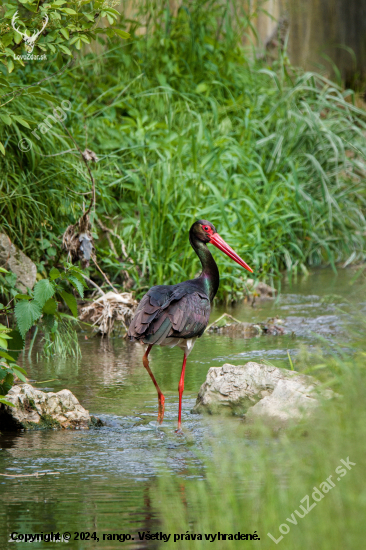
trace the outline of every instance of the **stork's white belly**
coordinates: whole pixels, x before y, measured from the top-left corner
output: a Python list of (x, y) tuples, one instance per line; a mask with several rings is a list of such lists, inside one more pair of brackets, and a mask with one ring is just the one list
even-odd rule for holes
[(157, 345), (168, 347), (172, 348), (177, 346), (181, 348), (184, 352), (187, 357), (188, 357), (194, 346), (197, 337), (189, 338), (191, 339), (177, 338), (167, 337)]

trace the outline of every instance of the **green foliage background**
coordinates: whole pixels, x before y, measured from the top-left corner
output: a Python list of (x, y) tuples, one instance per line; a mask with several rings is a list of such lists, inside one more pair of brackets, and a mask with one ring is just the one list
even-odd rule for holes
[[(256, 58), (252, 50), (242, 45), (243, 37), (253, 31), (251, 20), (234, 3), (203, 0), (185, 3), (175, 15), (161, 2), (149, 4), (147, 35), (137, 34), (140, 22), (131, 23), (131, 38), (122, 45), (116, 41), (100, 54), (88, 53), (60, 75), (18, 97), (0, 109), (4, 123), (0, 131), (7, 154), (0, 156), (0, 224), (17, 245), (36, 261), (41, 272), (54, 261), (65, 226), (76, 221), (90, 198), (90, 179), (64, 127), (57, 121), (38, 141), (31, 132), (65, 99), (72, 103), (64, 123), (81, 148), (89, 147), (100, 159), (92, 168), (96, 182), (97, 204), (93, 218), (98, 260), (114, 282), (125, 286), (127, 279), (140, 294), (153, 284), (173, 283), (196, 274), (200, 266), (189, 246), (187, 235), (190, 224), (199, 217), (211, 220), (222, 235), (254, 269), (256, 277), (271, 279), (284, 269), (305, 271), (310, 266), (365, 259), (365, 141), (366, 129), (365, 112), (356, 107), (352, 90), (343, 90), (320, 74), (304, 73), (291, 66), (284, 51), (271, 63)], [(223, 276), (219, 297), (230, 300), (242, 296), (246, 275), (221, 254), (218, 263)], [(52, 63), (28, 64), (6, 80), (10, 88), (37, 83), (61, 67), (60, 53)], [(31, 141), (31, 151), (21, 153), (17, 144), (23, 137)], [(107, 234), (99, 229), (98, 219), (114, 232)]]

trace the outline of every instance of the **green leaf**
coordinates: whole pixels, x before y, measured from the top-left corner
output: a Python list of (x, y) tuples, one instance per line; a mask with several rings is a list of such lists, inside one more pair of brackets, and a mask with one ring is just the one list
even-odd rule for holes
[(32, 4), (31, 1), (26, 0), (26, 1), (23, 0), (22, 3), (27, 4), (27, 9), (35, 13), (36, 13), (38, 8), (37, 9), (37, 4)]
[(21, 380), (24, 382), (27, 382), (27, 380), (23, 373), (21, 373), (18, 369), (14, 367), (13, 370), (14, 374)]
[(5, 149), (3, 144), (2, 143), (1, 141), (0, 143), (0, 150), (3, 155), (5, 155)]
[(61, 8), (61, 10), (59, 11), (61, 11), (68, 14), (73, 15), (77, 15), (77, 12), (74, 10), (70, 8)]
[(34, 288), (34, 298), (42, 308), (45, 303), (48, 300), (53, 296), (55, 292), (55, 288), (53, 283), (47, 279), (43, 279), (38, 281)]
[(121, 38), (126, 39), (130, 37), (130, 35), (129, 33), (124, 31), (120, 29), (114, 29), (114, 33), (121, 37)]
[(21, 367), (16, 364), (12, 363), (11, 366), (12, 368), (16, 368), (19, 371), (25, 375), (27, 375), (27, 373), (25, 369)]
[[(68, 271), (74, 273), (74, 272), (79, 273), (82, 275), (84, 274), (84, 272), (81, 268), (76, 266), (77, 265), (69, 264), (68, 265)], [(95, 238), (98, 238), (98, 236), (97, 234)]]
[(15, 297), (16, 299), (23, 300), (31, 300), (32, 298), (32, 297), (26, 294), (16, 294)]
[(30, 95), (41, 92), (42, 90), (40, 86), (31, 86), (31, 87), (27, 89), (27, 94), (32, 94)]
[(4, 268), (0, 267), (0, 273), (10, 273)]
[(59, 293), (71, 311), (74, 317), (77, 317), (78, 315), (76, 298), (71, 294), (66, 292), (66, 291), (59, 292)]
[(88, 286), (82, 274), (82, 271), (76, 270), (76, 268), (74, 267), (67, 272), (67, 276), (70, 275), (74, 277), (75, 277), (82, 283), (85, 288), (88, 288)]
[(108, 7), (109, 8), (104, 8), (104, 11), (113, 15), (116, 17), (119, 17), (120, 15), (120, 13), (116, 10), (112, 8)]
[(41, 316), (42, 312), (41, 307), (37, 300), (27, 301), (24, 300), (17, 302), (14, 309), (18, 327), (21, 334), (24, 339), (27, 332), (33, 325), (37, 319)]
[(10, 125), (12, 124), (12, 121), (10, 116), (6, 114), (0, 114), (0, 118), (5, 124)]
[(2, 350), (0, 350), (0, 357), (2, 357), (11, 361), (15, 360), (14, 359), (13, 357), (6, 352)]
[(49, 277), (51, 281), (53, 281), (57, 278), (60, 277), (60, 272), (57, 268), (53, 267), (52, 267), (51, 271), (50, 269)]
[(7, 339), (4, 338), (2, 334), (0, 337), (0, 347), (7, 349), (8, 345)]
[(20, 44), (22, 40), (22, 38), (21, 34), (16, 31), (14, 33), (14, 41), (16, 44)]
[(57, 102), (56, 101), (55, 97), (54, 97), (47, 93), (43, 92), (39, 93), (40, 92), (36, 93), (35, 92), (36, 97), (42, 99), (49, 101), (53, 103)]
[(43, 312), (44, 313), (48, 315), (54, 315), (57, 311), (57, 307), (58, 305), (56, 301), (52, 298), (50, 298), (50, 299), (46, 301), (44, 305), (42, 310)]
[(72, 55), (71, 49), (70, 51), (65, 45), (59, 44), (58, 44), (59, 49), (68, 55)]
[(82, 283), (75, 277), (71, 275), (67, 275), (67, 280), (76, 288), (82, 299), (84, 296), (84, 287)]
[(61, 28), (60, 31), (64, 37), (64, 38), (69, 39), (69, 31), (65, 28)]
[(28, 122), (27, 122), (21, 117), (17, 115), (12, 115), (13, 119), (14, 119), (19, 123), (25, 127), (30, 129)]
[(4, 47), (5, 47), (11, 44), (13, 40), (14, 33), (12, 32), (5, 34), (2, 37), (2, 43)]

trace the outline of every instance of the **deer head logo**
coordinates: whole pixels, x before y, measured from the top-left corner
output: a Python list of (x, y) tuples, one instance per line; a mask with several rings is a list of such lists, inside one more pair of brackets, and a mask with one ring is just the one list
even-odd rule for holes
[(22, 36), (25, 43), (26, 50), (30, 53), (34, 52), (33, 51), (34, 46), (37, 39), (43, 31), (46, 26), (48, 22), (48, 18), (47, 13), (45, 16), (43, 25), (41, 30), (39, 31), (34, 31), (31, 37), (22, 32), (17, 28), (15, 26), (15, 22), (17, 18), (18, 11), (13, 15), (12, 22), (12, 28)]

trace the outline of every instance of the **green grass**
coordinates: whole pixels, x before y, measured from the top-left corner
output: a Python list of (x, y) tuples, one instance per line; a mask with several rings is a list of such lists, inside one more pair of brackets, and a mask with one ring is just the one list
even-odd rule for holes
[[(185, 470), (184, 475), (173, 477), (169, 474), (159, 480), (153, 495), (153, 506), (162, 523), (161, 531), (172, 534), (247, 533), (252, 534), (256, 531), (261, 541), (244, 541), (245, 545), (253, 548), (297, 550), (319, 548), (323, 550), (364, 549), (364, 519), (366, 511), (366, 493), (365, 486), (366, 470), (364, 458), (366, 450), (366, 417), (364, 403), (364, 393), (366, 382), (365, 359), (365, 331), (360, 352), (351, 358), (337, 354), (325, 361), (329, 374), (333, 373), (333, 386), (339, 397), (323, 404), (314, 417), (275, 435), (260, 424), (249, 427), (236, 418), (230, 429), (218, 419), (216, 433), (206, 443), (205, 453), (197, 458), (198, 468)], [(202, 542), (183, 539), (175, 542), (174, 549), (214, 548), (237, 548), (240, 543), (236, 541), (207, 542), (204, 537)], [(315, 502), (312, 496), (315, 487), (323, 492), (323, 499), (316, 494), (318, 501), (304, 517), (303, 505), (308, 510), (306, 495), (309, 495), (309, 508)], [(342, 467), (341, 459), (348, 460), (356, 464), (343, 471), (335, 468)], [(334, 486), (328, 489), (323, 483), (330, 475)], [(277, 544), (266, 534), (269, 533), (278, 541), (282, 531), (285, 535)], [(324, 371), (324, 364), (319, 368)]]
[[(251, 29), (251, 22), (236, 6), (221, 2), (190, 2), (174, 16), (156, 2), (146, 38), (134, 34), (126, 46), (116, 46), (99, 55), (89, 54), (47, 86), (56, 107), (66, 98), (73, 103), (65, 123), (82, 149), (87, 145), (101, 159), (93, 169), (96, 182), (97, 204), (95, 215), (122, 238), (131, 263), (122, 252), (120, 239), (113, 236), (114, 252), (96, 224), (98, 258), (113, 281), (123, 285), (127, 271), (139, 294), (152, 284), (173, 283), (195, 275), (200, 267), (188, 244), (188, 228), (197, 217), (208, 218), (255, 271), (257, 277), (272, 280), (283, 268), (296, 273), (316, 265), (365, 259), (366, 151), (365, 143), (366, 113), (354, 106), (354, 94), (317, 74), (302, 72), (290, 66), (285, 54), (270, 66), (262, 61), (254, 61), (252, 52), (241, 45), (240, 38)], [(76, 220), (89, 199), (90, 183), (84, 166), (74, 153), (57, 154), (75, 147), (59, 123), (38, 142), (26, 128), (14, 124), (0, 129), (0, 140), (6, 144), (6, 156), (0, 158), (0, 225), (42, 268), (51, 264), (66, 226)], [(21, 115), (33, 130), (53, 109), (38, 93), (16, 99), (4, 108), (10, 113)], [(223, 277), (219, 297), (229, 300), (241, 297), (245, 275), (237, 266), (220, 254), (219, 263)], [(56, 69), (56, 64), (38, 68), (28, 66), (13, 77), (15, 83), (33, 83)], [(23, 135), (34, 142), (29, 153), (20, 153), (17, 143)]]

